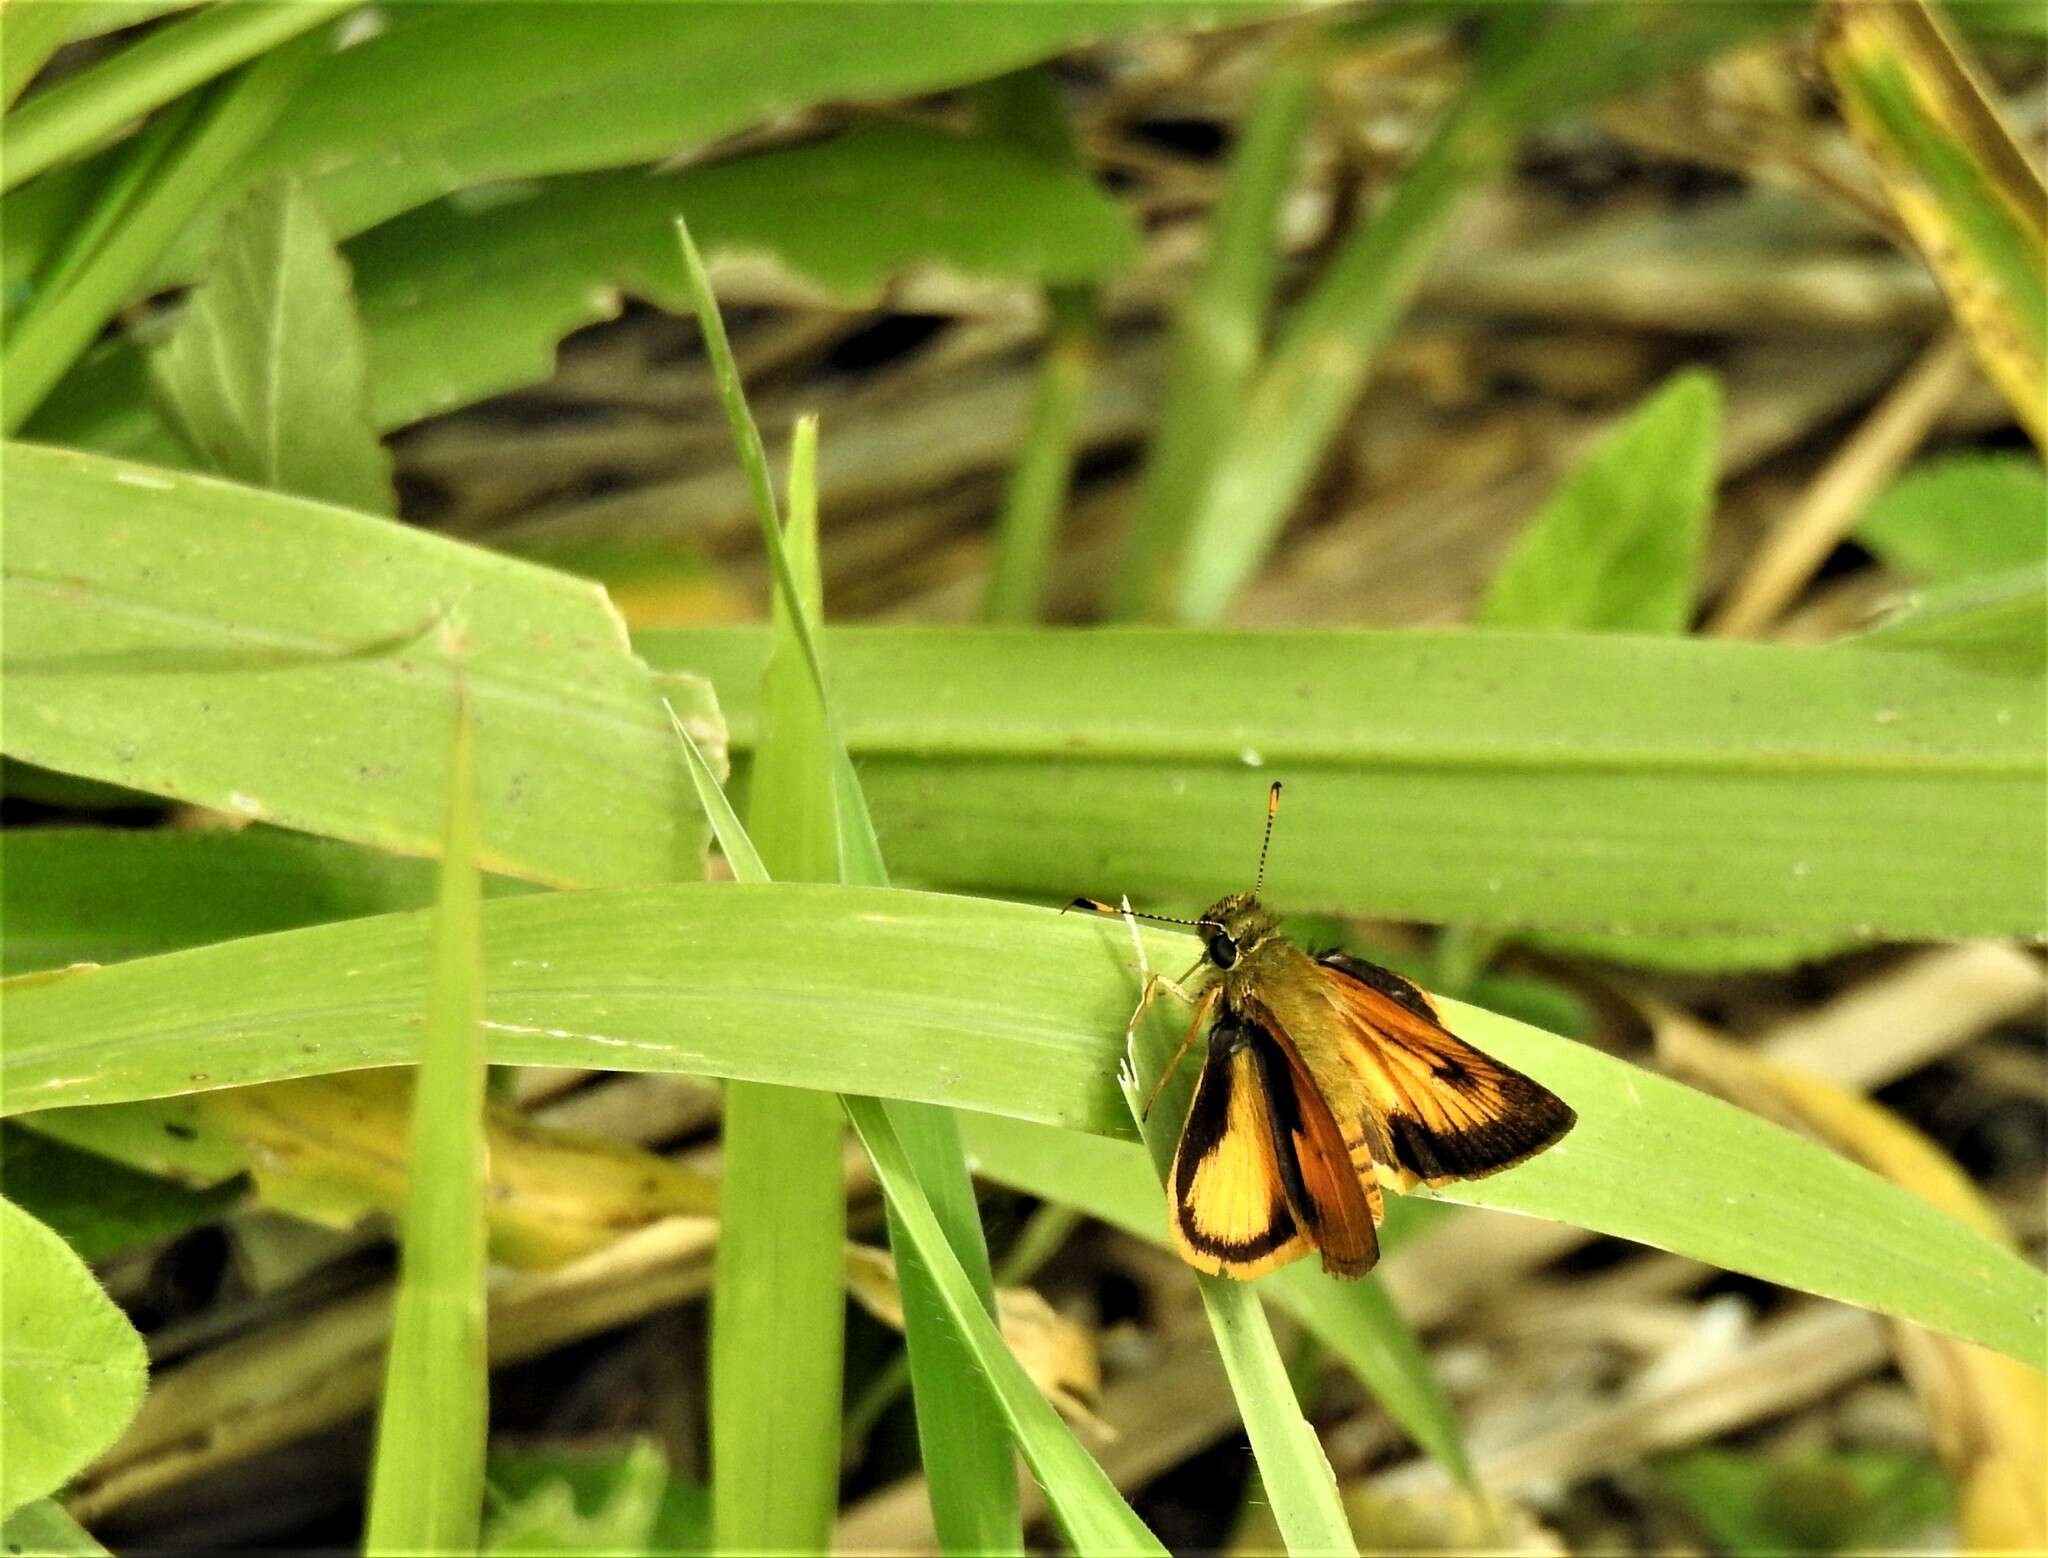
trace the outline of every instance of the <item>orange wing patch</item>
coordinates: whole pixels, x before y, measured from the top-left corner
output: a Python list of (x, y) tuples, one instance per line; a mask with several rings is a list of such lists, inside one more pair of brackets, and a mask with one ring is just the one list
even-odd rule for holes
[(1244, 1279), (1254, 1277), (1306, 1254), (1314, 1246), (1295, 1218), (1282, 1180), (1273, 1124), (1258, 1063), (1249, 1046), (1212, 1038), (1210, 1055), (1202, 1071), (1176, 1153), (1171, 1176), (1174, 1239), (1184, 1260), (1201, 1271)]
[(1569, 1106), (1534, 1080), (1474, 1048), (1443, 1027), (1426, 995), (1399, 976), (1341, 953), (1317, 959), (1325, 994), (1345, 1018), (1345, 1052), (1367, 1106), (1361, 1126), (1375, 1157), (1406, 1179), (1402, 1187), (1482, 1177), (1506, 1169), (1551, 1146), (1571, 1129), (1577, 1118)]

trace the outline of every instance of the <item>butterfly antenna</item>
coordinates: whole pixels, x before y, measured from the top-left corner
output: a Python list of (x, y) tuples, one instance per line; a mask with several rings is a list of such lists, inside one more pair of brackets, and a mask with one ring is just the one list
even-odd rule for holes
[(1196, 918), (1173, 917), (1132, 910), (1091, 898), (1077, 897), (1062, 908), (1061, 913), (1077, 910), (1121, 918), (1127, 913), (1134, 918), (1163, 923), (1198, 927), (1216, 927), (1216, 921)]
[(1270, 785), (1268, 811), (1255, 882), (1254, 897), (1261, 896), (1263, 891), (1263, 879), (1282, 786), (1279, 780)]

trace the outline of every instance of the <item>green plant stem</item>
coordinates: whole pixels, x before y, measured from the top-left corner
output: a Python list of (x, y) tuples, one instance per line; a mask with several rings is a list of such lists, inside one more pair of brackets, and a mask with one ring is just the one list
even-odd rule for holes
[(1317, 76), (1315, 57), (1299, 49), (1285, 50), (1271, 63), (1249, 108), (1225, 189), (1214, 216), (1209, 253), (1198, 281), (1175, 316), (1164, 397), (1145, 472), (1142, 503), (1108, 602), (1112, 617), (1128, 621), (1162, 614), (1174, 547), (1243, 407), (1242, 396), (1258, 362), (1279, 258), (1277, 223), (1314, 99)]
[(987, 623), (1023, 625), (1038, 621), (1043, 612), (1057, 534), (1071, 480), (1080, 414), (1096, 378), (1100, 354), (1100, 300), (1093, 288), (1052, 288), (1048, 295), (1052, 321), (1021, 451), (1012, 469), (997, 534), (996, 550), (982, 617)]
[[(6, 156), (0, 168), (0, 190), (13, 189), (48, 168), (86, 154), (128, 122), (317, 26), (358, 0), (292, 0), (288, 3), (242, 2), (208, 7), (164, 26), (28, 101), (8, 119)], [(30, 5), (22, 9), (65, 11), (64, 5)]]
[(190, 215), (213, 192), (224, 170), (234, 164), (268, 132), (316, 55), (304, 37), (208, 89), (203, 109), (126, 207), (116, 227), (77, 270), (63, 292), (41, 294), (19, 322), (0, 359), (0, 423), (10, 435), (22, 425), (144, 278)]

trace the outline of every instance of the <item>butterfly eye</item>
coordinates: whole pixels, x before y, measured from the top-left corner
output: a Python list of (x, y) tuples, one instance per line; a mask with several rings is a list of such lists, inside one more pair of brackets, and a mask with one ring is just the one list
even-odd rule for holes
[(1207, 944), (1207, 953), (1210, 960), (1220, 969), (1228, 969), (1233, 965), (1237, 957), (1238, 949), (1234, 940), (1226, 933), (1218, 932), (1209, 938)]

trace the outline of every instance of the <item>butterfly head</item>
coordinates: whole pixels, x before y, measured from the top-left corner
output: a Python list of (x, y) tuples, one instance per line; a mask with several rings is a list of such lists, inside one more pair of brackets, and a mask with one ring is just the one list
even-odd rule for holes
[(1206, 910), (1198, 922), (1203, 934), (1207, 960), (1215, 970), (1228, 973), (1253, 954), (1269, 939), (1277, 935), (1278, 922), (1253, 893), (1236, 893), (1223, 898)]

